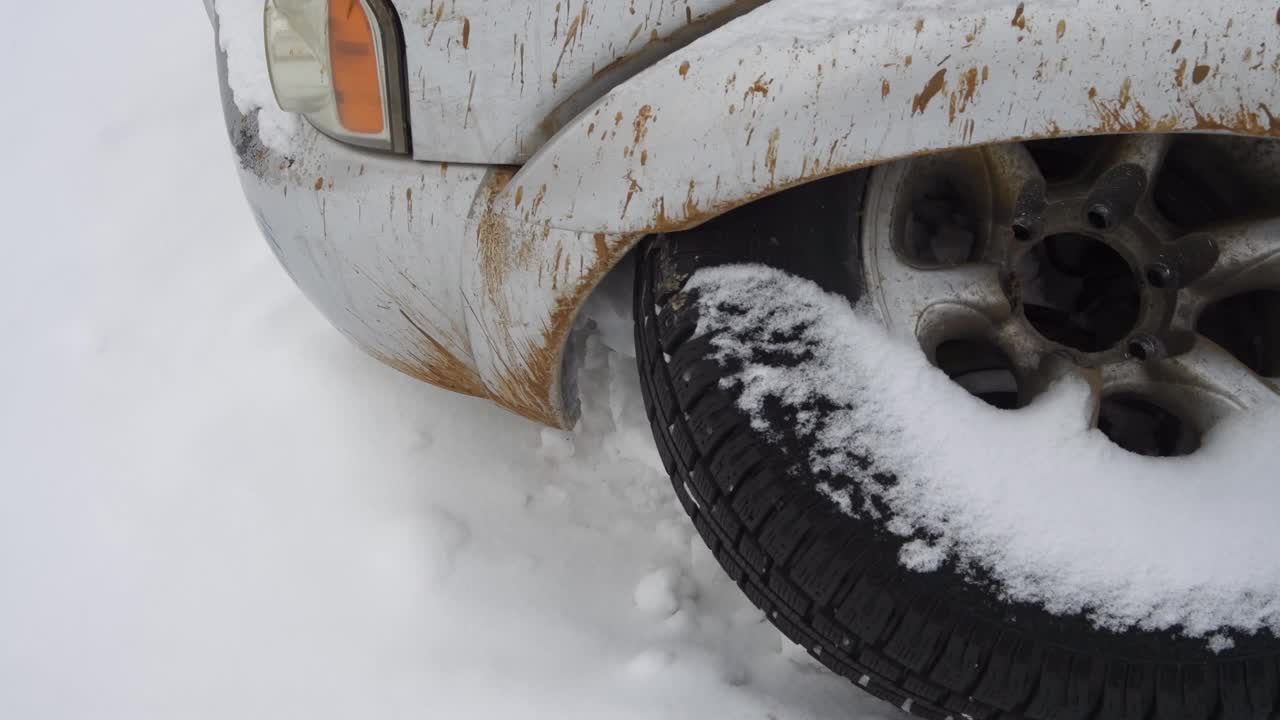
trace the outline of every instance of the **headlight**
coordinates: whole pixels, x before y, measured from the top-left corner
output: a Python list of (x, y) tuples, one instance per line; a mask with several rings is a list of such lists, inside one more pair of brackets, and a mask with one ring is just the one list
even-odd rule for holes
[(398, 152), (408, 152), (407, 127), (404, 116), (398, 17), (380, 0), (266, 0), (265, 29), (268, 65), (277, 102), (283, 110), (303, 114), (318, 130), (337, 139), (359, 145)]

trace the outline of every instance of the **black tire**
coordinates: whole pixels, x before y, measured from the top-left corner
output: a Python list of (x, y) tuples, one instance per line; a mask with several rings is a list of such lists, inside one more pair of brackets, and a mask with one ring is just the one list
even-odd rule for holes
[(1275, 718), (1280, 697), (1280, 641), (1269, 634), (1235, 638), (1236, 648), (1214, 655), (1203, 640), (1190, 640), (1171, 632), (1101, 632), (1082, 617), (1052, 616), (1040, 608), (1003, 602), (996, 593), (947, 569), (922, 575), (902, 568), (896, 559), (904, 540), (867, 521), (843, 515), (804, 478), (809, 471), (796, 460), (807, 456), (801, 439), (785, 436), (768, 441), (752, 430), (733, 393), (718, 382), (732, 371), (712, 358), (709, 338), (696, 336), (697, 303), (681, 291), (689, 277), (700, 268), (733, 263), (764, 263), (810, 279), (855, 301), (862, 291), (850, 242), (859, 236), (859, 209), (867, 175), (854, 173), (805, 186), (754, 204), (691, 231), (652, 238), (640, 249), (635, 295), (637, 357), (648, 414), (659, 449), (681, 503), (727, 573), (783, 633), (831, 669), (885, 700), (923, 718), (1146, 719), (1229, 720)]

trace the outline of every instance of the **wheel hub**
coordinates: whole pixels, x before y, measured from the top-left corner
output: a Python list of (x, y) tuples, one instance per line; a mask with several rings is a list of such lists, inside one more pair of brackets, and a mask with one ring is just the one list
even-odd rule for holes
[[(1024, 406), (1062, 374), (1077, 374), (1095, 390), (1085, 416), (1126, 449), (1150, 455), (1183, 455), (1197, 448), (1199, 437), (1227, 415), (1280, 399), (1280, 247), (1280, 208), (1253, 208), (1244, 217), (1218, 218), (1195, 228), (1169, 220), (1167, 208), (1179, 198), (1160, 197), (1159, 186), (1188, 187), (1188, 182), (1166, 183), (1161, 175), (1173, 141), (1172, 136), (1140, 135), (1100, 140), (1091, 161), (1062, 178), (1043, 171), (1025, 145), (1003, 145), (908, 160), (877, 169), (869, 190), (862, 246), (870, 296), (893, 333), (915, 336), (932, 361), (973, 393), (1004, 409)], [(1219, 307), (1261, 293), (1268, 299), (1253, 326), (1224, 329)]]

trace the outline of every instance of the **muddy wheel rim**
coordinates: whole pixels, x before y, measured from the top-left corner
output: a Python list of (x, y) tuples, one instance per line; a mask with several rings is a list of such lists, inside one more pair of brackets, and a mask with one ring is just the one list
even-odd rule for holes
[[(1280, 402), (1280, 210), (1268, 184), (1280, 175), (1275, 144), (1240, 146), (1227, 138), (1132, 135), (1100, 139), (1077, 147), (1066, 167), (1046, 172), (1046, 161), (1025, 144), (991, 146), (911, 159), (875, 169), (868, 191), (861, 252), (869, 298), (892, 333), (915, 339), (932, 361), (973, 394), (1007, 410), (1023, 407), (1066, 373), (1083, 378), (1092, 390), (1080, 416), (1127, 449), (1147, 455), (1184, 455), (1195, 451), (1203, 435), (1233, 414)], [(1197, 142), (1226, 147), (1230, 158), (1219, 164), (1199, 160)], [(1218, 190), (1201, 176), (1223, 176), (1232, 175)], [(1233, 204), (1233, 195), (1257, 196), (1258, 202)], [(1198, 201), (1219, 211), (1186, 211)], [(1168, 162), (1174, 142), (1180, 143), (1174, 163)], [(1221, 192), (1223, 201), (1203, 197)]]

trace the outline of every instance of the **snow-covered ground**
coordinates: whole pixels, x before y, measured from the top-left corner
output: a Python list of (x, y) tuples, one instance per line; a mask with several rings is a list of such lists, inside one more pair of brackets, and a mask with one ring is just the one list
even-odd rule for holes
[[(652, 449), (625, 341), (594, 339), (585, 376), (585, 420), (577, 435), (546, 431), (485, 404), (404, 379), (355, 351), (310, 308), (266, 250), (240, 194), (222, 124), (209, 25), (199, 1), (80, 2), (12, 3), (0, 52), (9, 93), (0, 120), (6, 149), (0, 177), (6, 252), (1, 271), (4, 396), (0, 430), (0, 718), (691, 718), (873, 718), (894, 713), (786, 645), (721, 575), (673, 500)], [(626, 311), (605, 301), (596, 312)]]

